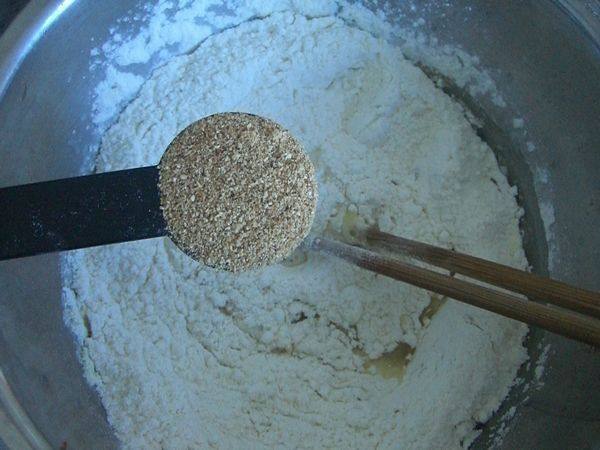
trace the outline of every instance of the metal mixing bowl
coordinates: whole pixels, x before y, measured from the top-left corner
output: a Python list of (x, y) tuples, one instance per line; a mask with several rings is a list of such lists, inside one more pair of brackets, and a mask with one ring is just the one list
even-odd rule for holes
[[(427, 21), (425, 27), (444, 43), (461, 46), (488, 67), (508, 105), (498, 109), (488, 98), (473, 98), (450, 84), (449, 92), (468, 105), (484, 122), (480, 134), (494, 148), (510, 179), (520, 187), (520, 200), (527, 212), (523, 226), (527, 253), (537, 273), (547, 273), (548, 251), (539, 209), (541, 202), (551, 202), (557, 219), (553, 228), (557, 250), (550, 272), (555, 278), (600, 291), (600, 58), (598, 17), (593, 14), (598, 2), (534, 0), (475, 1), (457, 0), (450, 2), (422, 1), (413, 13), (408, 2), (397, 2), (405, 20), (425, 14)], [(89, 70), (89, 50), (106, 39), (117, 19), (142, 7), (137, 0), (52, 0), (31, 2), (0, 40), (0, 186), (78, 175), (86, 155), (99, 138), (90, 125), (93, 87), (99, 80)], [(9, 416), (32, 446), (59, 448), (65, 441), (69, 448), (113, 448), (117, 445), (97, 395), (84, 381), (71, 335), (62, 322), (59, 262), (57, 254), (0, 263), (0, 385), (0, 400)], [(590, 448), (600, 445), (600, 356), (592, 348), (534, 330), (528, 345), (533, 359), (545, 343), (552, 344), (543, 387), (538, 390), (516, 387), (491, 423), (481, 425), (484, 431), (474, 447), (488, 447), (490, 433), (512, 405), (519, 405), (502, 448)], [(512, 118), (516, 116), (525, 118), (526, 129), (513, 128)], [(536, 181), (535, 172), (547, 170), (550, 183)], [(519, 375), (529, 380), (533, 370), (523, 367)], [(147, 77), (151, 65), (135, 68)], [(535, 144), (535, 151), (527, 151), (529, 142)]]

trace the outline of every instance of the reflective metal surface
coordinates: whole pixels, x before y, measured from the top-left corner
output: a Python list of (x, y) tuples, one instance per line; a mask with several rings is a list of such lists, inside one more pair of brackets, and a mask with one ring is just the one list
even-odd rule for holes
[[(450, 86), (450, 93), (465, 102), (485, 122), (480, 134), (495, 148), (512, 181), (520, 187), (520, 200), (528, 211), (524, 227), (528, 256), (537, 272), (546, 272), (548, 254), (539, 209), (540, 197), (553, 204), (556, 220), (554, 231), (559, 252), (551, 273), (557, 278), (592, 289), (600, 290), (600, 131), (600, 57), (598, 23), (593, 14), (594, 2), (555, 2), (548, 0), (507, 0), (500, 2), (456, 0), (449, 6), (433, 1), (414, 2), (427, 11), (427, 27), (441, 42), (460, 46), (479, 57), (483, 66), (489, 68), (508, 106), (499, 110), (488, 98), (474, 98)], [(0, 186), (78, 175), (89, 148), (99, 141), (91, 125), (92, 90), (98, 79), (88, 70), (90, 49), (107, 39), (109, 27), (129, 11), (141, 8), (138, 0), (32, 1), (0, 40)], [(70, 334), (62, 322), (58, 257), (53, 255), (0, 263), (0, 368), (23, 411), (31, 420), (29, 442), (39, 448), (43, 438), (55, 449), (67, 442), (68, 448), (115, 448), (117, 444), (96, 394), (85, 383)], [(487, 448), (489, 432), (511, 405), (520, 405), (502, 448), (592, 448), (600, 445), (600, 356), (588, 346), (535, 332), (530, 347), (535, 358), (539, 339), (552, 345), (544, 387), (538, 391), (517, 388), (490, 424), (483, 425), (484, 433), (474, 447)], [(549, 184), (536, 183), (534, 173), (541, 168), (548, 171)], [(514, 116), (525, 118), (526, 131), (512, 127)], [(0, 402), (11, 404), (10, 395), (0, 382)], [(410, 22), (412, 13), (407, 2), (397, 2)], [(521, 376), (532, 377), (532, 369), (522, 368)], [(15, 417), (25, 431), (27, 424), (22, 417)], [(152, 67), (145, 66), (138, 69), (148, 75)], [(528, 142), (535, 144), (535, 151), (528, 151)]]

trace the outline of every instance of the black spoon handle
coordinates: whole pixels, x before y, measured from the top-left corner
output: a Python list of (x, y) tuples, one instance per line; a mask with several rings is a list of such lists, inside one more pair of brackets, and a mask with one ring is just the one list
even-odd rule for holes
[(166, 234), (164, 219), (161, 212), (158, 185), (158, 167), (152, 166), (11, 187), (0, 189), (0, 260), (29, 256), (44, 253), (95, 246), (162, 236)]

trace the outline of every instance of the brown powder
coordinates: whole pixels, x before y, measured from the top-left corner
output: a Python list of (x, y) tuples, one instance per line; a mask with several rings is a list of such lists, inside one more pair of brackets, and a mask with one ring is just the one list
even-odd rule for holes
[(307, 235), (312, 223), (316, 206), (317, 192), (313, 165), (297, 140), (287, 131), (273, 121), (258, 116), (242, 113), (223, 113), (210, 116), (193, 123), (180, 133), (168, 147), (159, 164), (159, 183), (161, 206), (169, 234), (175, 243), (190, 256), (212, 267), (233, 271), (255, 268), (277, 262), (292, 252)]

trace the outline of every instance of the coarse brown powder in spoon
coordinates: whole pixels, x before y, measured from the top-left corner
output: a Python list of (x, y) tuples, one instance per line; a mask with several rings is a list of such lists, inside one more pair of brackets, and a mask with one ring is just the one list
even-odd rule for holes
[(313, 165), (300, 144), (289, 132), (271, 120), (245, 113), (222, 113), (206, 117), (188, 126), (168, 147), (159, 164), (159, 184), (161, 207), (170, 237), (188, 255), (212, 267), (233, 271), (251, 269), (277, 262), (293, 251), (309, 232), (316, 208), (317, 190)]

